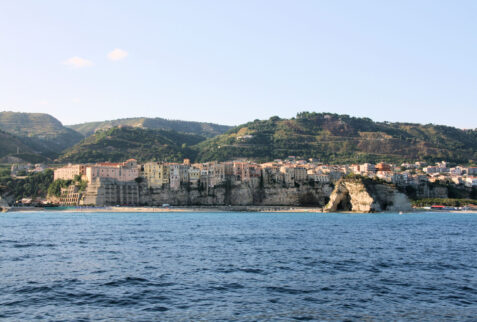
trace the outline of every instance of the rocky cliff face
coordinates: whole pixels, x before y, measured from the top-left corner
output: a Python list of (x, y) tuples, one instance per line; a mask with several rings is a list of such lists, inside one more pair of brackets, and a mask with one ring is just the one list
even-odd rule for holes
[(386, 211), (406, 211), (411, 209), (408, 198), (390, 185), (382, 183), (376, 183), (371, 180), (356, 179), (339, 181), (334, 189), (332, 184), (324, 183), (303, 183), (299, 185), (288, 187), (280, 183), (263, 185), (258, 179), (245, 182), (227, 181), (214, 187), (203, 186), (196, 188), (182, 186), (176, 190), (172, 190), (167, 186), (160, 188), (149, 188), (146, 182), (139, 183), (135, 182), (121, 183), (111, 180), (103, 179), (90, 183), (80, 199), (80, 204), (101, 206), (110, 205), (136, 205), (159, 206), (163, 204), (169, 204), (173, 206), (302, 206), (324, 207), (327, 203), (326, 211), (334, 211), (373, 212)]
[(14, 204), (15, 200), (14, 196), (12, 194), (6, 193), (2, 195), (0, 195), (0, 207), (5, 207), (5, 208)]
[(80, 199), (80, 205), (94, 205), (98, 206), (113, 205), (135, 205), (139, 204), (139, 190), (137, 182), (119, 182), (115, 180), (107, 179), (99, 179), (99, 178), (88, 185), (86, 190)]
[(382, 183), (376, 183), (371, 180), (353, 179), (345, 179), (338, 182), (330, 196), (330, 200), (324, 210), (330, 212), (343, 211), (362, 212), (362, 213), (386, 211), (407, 211), (411, 210), (411, 205), (406, 195), (398, 191), (390, 185)]
[(317, 183), (313, 184), (305, 183), (291, 187), (286, 187), (281, 184), (266, 185), (260, 184), (260, 180), (252, 180), (248, 182), (241, 182), (227, 181), (220, 185), (213, 187), (192, 188), (183, 186), (176, 190), (172, 190), (167, 186), (160, 188), (149, 188), (146, 183), (121, 183), (105, 180), (97, 180), (95, 183), (89, 184), (81, 199), (80, 204), (101, 206), (118, 204), (127, 205), (136, 205), (159, 206), (163, 204), (169, 204), (175, 206), (187, 206), (191, 205), (204, 206), (224, 205), (241, 206), (305, 206), (322, 207), (326, 204), (333, 189), (332, 185), (325, 183)]
[(0, 211), (4, 211), (2, 210), (9, 208), (9, 205), (7, 201), (5, 200), (0, 196)]
[(152, 189), (144, 186), (140, 189), (141, 202), (142, 204), (154, 206), (155, 205), (169, 204), (178, 206), (191, 205), (238, 205), (242, 206), (255, 205), (284, 206), (307, 206), (324, 207), (333, 188), (331, 184), (303, 184), (296, 187), (284, 187), (279, 184), (273, 185), (261, 186), (258, 180), (251, 181), (242, 183), (236, 182), (227, 182), (214, 188), (202, 189), (189, 189), (182, 187), (178, 190), (171, 190), (167, 188)]

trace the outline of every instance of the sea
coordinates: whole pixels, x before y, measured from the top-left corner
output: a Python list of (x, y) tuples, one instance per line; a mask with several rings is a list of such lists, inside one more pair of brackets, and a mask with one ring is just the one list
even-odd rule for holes
[(436, 321), (477, 321), (477, 214), (453, 213), (389, 213), (367, 214), (277, 213), (216, 212), (212, 213), (82, 213), (47, 212), (17, 213), (0, 213), (0, 320), (23, 321), (35, 320), (58, 321), (313, 321), (402, 321), (413, 320)]

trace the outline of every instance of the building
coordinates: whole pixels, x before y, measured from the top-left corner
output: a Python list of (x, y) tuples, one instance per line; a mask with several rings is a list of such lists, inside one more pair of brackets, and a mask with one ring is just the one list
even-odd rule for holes
[(250, 162), (236, 161), (234, 162), (233, 163), (233, 176), (234, 174), (236, 180), (239, 181), (249, 181), (251, 177), (250, 166)]
[(295, 181), (294, 180), (294, 176), (295, 172), (293, 168), (286, 166), (282, 166), (281, 168), (280, 166), (280, 171), (283, 175), (283, 180), (286, 185), (294, 185)]
[(294, 178), (295, 182), (302, 182), (307, 180), (307, 169), (303, 167), (295, 167), (294, 170)]
[(428, 174), (439, 173), (440, 171), (440, 169), (436, 166), (430, 166), (423, 168), (423, 171)]
[(364, 174), (367, 173), (372, 172), (376, 172), (376, 168), (374, 164), (368, 163), (364, 163), (359, 166), (360, 168), (360, 172)]
[(297, 182), (301, 182), (306, 181), (308, 176), (307, 171), (307, 169), (303, 167), (296, 167), (292, 165), (286, 165), (280, 167), (280, 171), (283, 175), (284, 182), (288, 185), (293, 185)]
[(62, 205), (72, 206), (79, 205), (81, 194), (79, 190), (79, 187), (73, 184), (65, 188), (61, 188), (61, 194), (59, 199), (59, 203)]
[(146, 180), (148, 187), (157, 188), (161, 187), (164, 185), (169, 184), (170, 176), (170, 170), (168, 165), (164, 163), (149, 162), (144, 164), (143, 168), (142, 175)]
[(330, 176), (326, 174), (316, 173), (309, 173), (308, 176), (308, 178), (316, 182), (320, 182), (325, 183), (330, 182)]
[(170, 165), (169, 163), (169, 170), (170, 176), (169, 174), (170, 182), (169, 180), (170, 188), (173, 190), (177, 190), (180, 188), (181, 184), (188, 183), (189, 181), (189, 166), (184, 164), (171, 163)]
[(375, 169), (376, 171), (387, 172), (391, 171), (391, 165), (383, 162), (378, 163), (375, 167)]
[(86, 173), (86, 166), (81, 164), (77, 164), (73, 165), (70, 164), (66, 166), (61, 168), (59, 168), (54, 170), (54, 180), (72, 180), (77, 176), (84, 176)]
[(189, 182), (192, 187), (198, 187), (199, 182), (201, 173), (200, 169), (195, 167), (190, 167), (188, 170), (188, 172)]
[(134, 181), (139, 175), (139, 168), (136, 159), (131, 159), (121, 163), (112, 163), (106, 162), (102, 163), (98, 163), (94, 165), (86, 166), (85, 173), (85, 178), (89, 183), (93, 182), (96, 178), (100, 178), (113, 179), (122, 182)]

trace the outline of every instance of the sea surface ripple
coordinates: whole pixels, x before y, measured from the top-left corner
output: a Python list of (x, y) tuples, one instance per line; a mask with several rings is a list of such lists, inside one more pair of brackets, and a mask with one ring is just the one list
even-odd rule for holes
[(100, 320), (131, 321), (170, 320), (178, 321), (295, 320), (475, 320), (477, 316), (477, 215), (441, 213), (393, 214), (229, 213), (0, 213), (0, 320), (96, 321)]

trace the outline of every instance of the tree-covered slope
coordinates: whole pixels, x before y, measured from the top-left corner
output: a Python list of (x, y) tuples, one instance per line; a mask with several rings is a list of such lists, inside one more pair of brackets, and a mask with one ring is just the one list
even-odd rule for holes
[(33, 149), (41, 152), (45, 155), (53, 157), (58, 153), (74, 145), (83, 139), (83, 135), (71, 129), (65, 127), (55, 118), (48, 114), (38, 113), (0, 112), (0, 129), (6, 132), (13, 134), (21, 139)]
[(121, 126), (99, 131), (85, 139), (64, 153), (58, 160), (60, 162), (73, 162), (82, 163), (106, 161), (113, 161), (111, 162), (123, 161), (130, 158), (134, 158), (141, 162), (152, 161), (156, 160), (177, 161), (182, 161), (184, 157), (194, 159), (197, 152), (189, 147), (206, 139), (197, 135), (186, 134), (173, 131), (163, 130), (152, 130), (126, 126)]
[(345, 115), (303, 112), (298, 114), (296, 118), (284, 119), (273, 117), (268, 120), (258, 120), (233, 128), (224, 134), (207, 140), (198, 144), (198, 161), (213, 160), (226, 160), (243, 157), (259, 160), (269, 160), (291, 156), (303, 158), (317, 158), (325, 162), (357, 162), (386, 160), (391, 161), (418, 160), (445, 160), (466, 163), (470, 160), (477, 160), (477, 131), (473, 130), (466, 131), (447, 126), (401, 123), (375, 122), (367, 118), (356, 118)]
[(199, 122), (195, 122), (175, 120), (169, 120), (161, 118), (151, 118), (139, 117), (137, 118), (129, 118), (99, 122), (92, 122), (79, 124), (68, 126), (72, 129), (86, 136), (92, 135), (95, 131), (123, 125), (149, 129), (156, 129), (171, 130), (186, 133), (200, 135), (206, 137), (212, 137), (224, 133), (232, 127), (228, 126), (218, 124)]
[(37, 151), (33, 149), (20, 138), (13, 135), (0, 130), (0, 162), (4, 163), (8, 163), (8, 159), (18, 160), (18, 159), (33, 163), (46, 161), (44, 160), (48, 159), (42, 155)]

